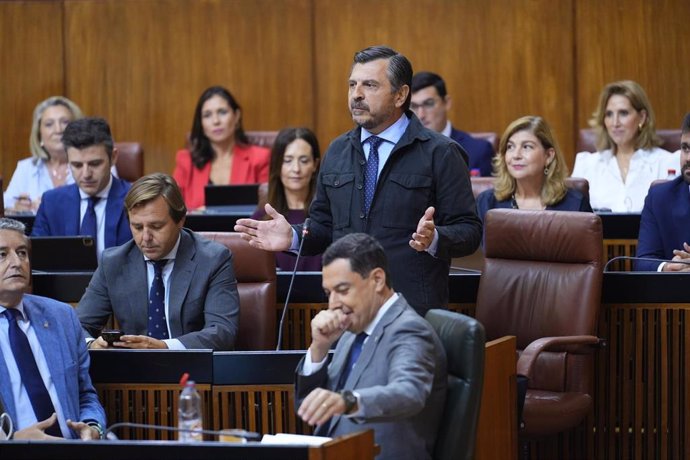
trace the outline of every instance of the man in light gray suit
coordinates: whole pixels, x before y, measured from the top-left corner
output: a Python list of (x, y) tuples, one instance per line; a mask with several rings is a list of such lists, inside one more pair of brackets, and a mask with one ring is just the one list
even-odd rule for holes
[(101, 337), (96, 338), (112, 313), (124, 334), (113, 346), (128, 348), (151, 348), (232, 350), (238, 328), (239, 301), (231, 254), (225, 246), (200, 237), (183, 227), (186, 209), (180, 190), (172, 177), (165, 174), (157, 173), (143, 177), (134, 183), (124, 201), (134, 239), (122, 245), (105, 251), (101, 262), (77, 308), (77, 313), (82, 325), (90, 336), (90, 348), (106, 348), (109, 344)]
[[(403, 296), (394, 292), (390, 284), (386, 257), (382, 247), (372, 236), (354, 232), (333, 243), (323, 255), (323, 286), (329, 298), (328, 309), (319, 312), (311, 322), (312, 342), (306, 355), (298, 365), (296, 373), (297, 414), (310, 425), (318, 425), (316, 435), (335, 436), (366, 429), (374, 429), (376, 443), (382, 447), (379, 459), (431, 459), (445, 400), (447, 383), (447, 365), (444, 350), (432, 327), (411, 308)], [(331, 361), (327, 366), (329, 348), (338, 339), (338, 343)]]

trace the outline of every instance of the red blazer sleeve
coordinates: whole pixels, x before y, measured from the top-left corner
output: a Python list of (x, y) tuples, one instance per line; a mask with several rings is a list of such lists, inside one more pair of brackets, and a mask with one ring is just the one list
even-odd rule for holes
[(192, 163), (191, 154), (189, 150), (184, 149), (177, 152), (176, 159), (176, 164), (173, 176), (179, 187), (188, 210), (193, 210), (205, 205), (204, 186), (209, 183), (210, 166), (210, 162), (205, 165), (203, 169), (196, 168)]

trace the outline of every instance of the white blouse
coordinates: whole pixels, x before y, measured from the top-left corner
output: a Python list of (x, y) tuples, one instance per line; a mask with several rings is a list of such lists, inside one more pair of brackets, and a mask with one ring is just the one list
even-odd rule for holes
[(651, 183), (658, 179), (666, 179), (669, 174), (669, 169), (674, 169), (677, 176), (680, 172), (680, 159), (678, 153), (673, 154), (661, 148), (655, 148), (648, 150), (637, 150), (631, 158), (629, 170), (624, 183), (621, 172), (616, 159), (611, 150), (595, 153), (581, 152), (576, 155), (575, 163), (572, 176), (588, 179), (591, 206), (596, 210), (610, 210), (614, 212), (624, 212), (637, 213), (641, 212), (644, 205), (644, 201)]
[[(45, 160), (35, 160), (33, 156), (19, 161), (8, 186), (4, 194), (4, 204), (5, 208), (14, 208), (17, 197), (22, 194), (28, 194), (32, 203), (40, 200), (44, 192), (54, 188), (52, 180)], [(75, 183), (68, 166), (65, 185)]]

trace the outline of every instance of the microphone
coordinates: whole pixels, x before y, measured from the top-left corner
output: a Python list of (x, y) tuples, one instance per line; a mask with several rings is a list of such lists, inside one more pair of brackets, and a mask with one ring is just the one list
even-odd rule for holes
[(241, 429), (224, 430), (220, 431), (188, 428), (182, 428), (165, 426), (148, 424), (144, 424), (128, 422), (120, 422), (112, 425), (105, 430), (104, 437), (109, 440), (118, 440), (117, 436), (114, 435), (113, 431), (122, 428), (134, 428), (151, 429), (163, 431), (178, 432), (191, 432), (217, 436), (226, 435), (239, 437), (251, 441), (256, 441), (260, 440), (261, 436), (259, 433), (246, 431)]
[(654, 258), (644, 257), (621, 256), (617, 256), (609, 260), (605, 265), (602, 272), (607, 272), (610, 265), (614, 262), (620, 260), (643, 261), (663, 263), (672, 263), (677, 264), (690, 265), (690, 260), (674, 260)]
[(309, 234), (311, 220), (307, 217), (302, 225), (302, 237), (299, 246), (295, 263), (290, 280), (289, 287), (287, 292), (284, 306), (279, 324), (277, 344), (276, 351), (280, 351), (281, 347), (283, 332), (283, 326), (287, 311), (290, 297), (298, 266), (304, 242)]

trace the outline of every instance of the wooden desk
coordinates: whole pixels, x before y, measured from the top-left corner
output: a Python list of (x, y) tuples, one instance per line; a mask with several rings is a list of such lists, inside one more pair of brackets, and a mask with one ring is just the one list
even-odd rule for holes
[(16, 460), (28, 459), (37, 460), (149, 460), (153, 459), (182, 460), (194, 459), (217, 460), (249, 459), (256, 460), (361, 460), (374, 459), (378, 449), (374, 442), (373, 431), (369, 430), (340, 437), (318, 447), (262, 445), (258, 443), (236, 444), (214, 442), (192, 443), (181, 443), (174, 441), (101, 441), (95, 442), (71, 441), (50, 442), (0, 441), (0, 458)]

